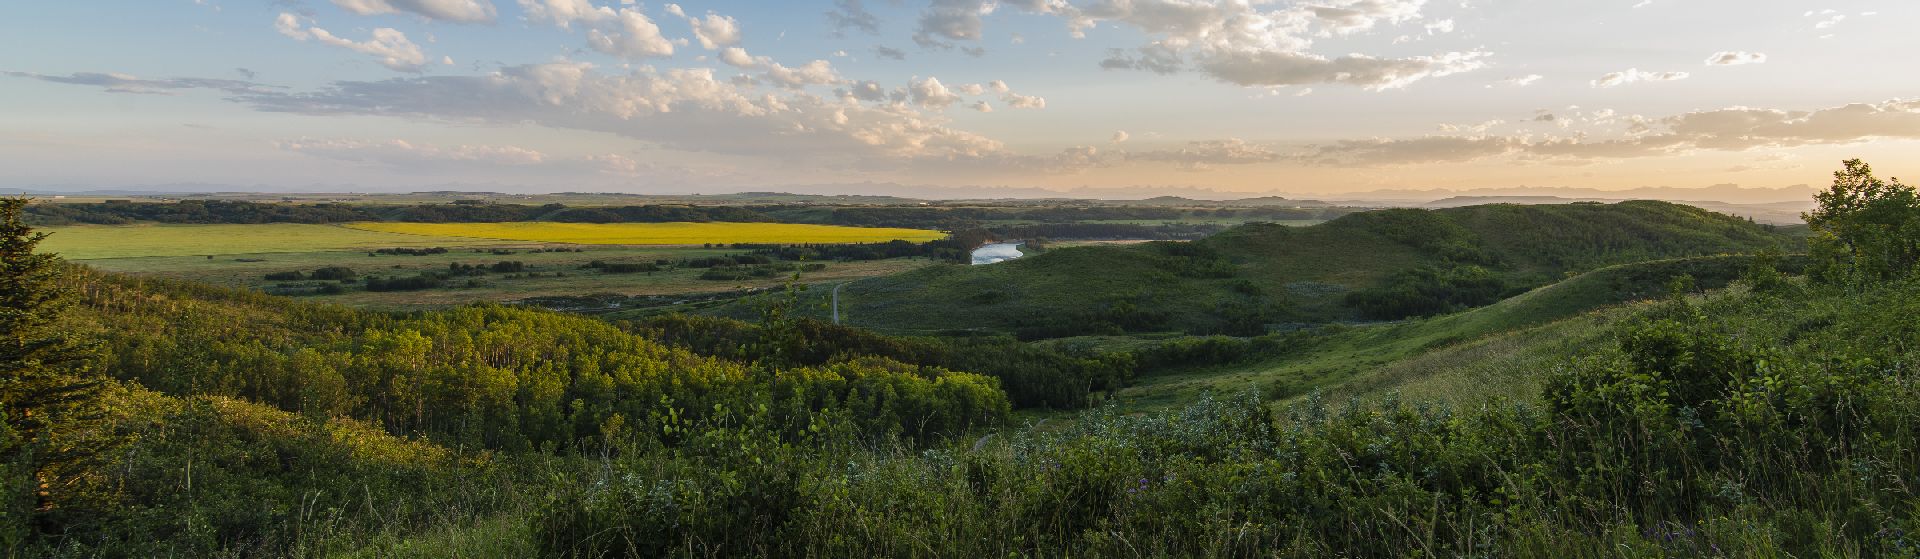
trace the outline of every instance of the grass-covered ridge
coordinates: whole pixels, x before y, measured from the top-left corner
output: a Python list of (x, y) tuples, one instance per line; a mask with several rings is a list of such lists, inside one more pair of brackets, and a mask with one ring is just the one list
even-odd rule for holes
[(1195, 242), (1065, 248), (987, 267), (940, 266), (848, 285), (842, 292), (842, 313), (855, 325), (895, 331), (983, 330), (1019, 333), (1032, 338), (1156, 331), (1253, 335), (1279, 324), (1305, 324), (1443, 313), (1483, 305), (1583, 272), (1611, 265), (1666, 258), (1752, 252), (1794, 246), (1795, 241), (1762, 225), (1688, 206), (1659, 202), (1628, 202), (1616, 204), (1494, 205), (1432, 210), (1386, 210), (1353, 214), (1309, 228), (1250, 223)]
[(1601, 268), (1482, 307), (1443, 316), (1382, 323), (1338, 325), (1250, 338), (1193, 337), (1132, 344), (1142, 376), (1136, 385), (1116, 394), (1120, 401), (1134, 408), (1180, 406), (1206, 392), (1226, 393), (1253, 390), (1276, 400), (1296, 399), (1319, 389), (1334, 395), (1375, 398), (1389, 391), (1404, 390), (1426, 400), (1461, 402), (1497, 395), (1530, 400), (1539, 390), (1537, 370), (1598, 342), (1607, 326), (1630, 314), (1636, 304), (1673, 295), (1675, 287), (1692, 290), (1725, 288), (1757, 266), (1778, 266), (1795, 272), (1805, 266), (1803, 257), (1780, 260), (1760, 256), (1726, 255), (1648, 261)]

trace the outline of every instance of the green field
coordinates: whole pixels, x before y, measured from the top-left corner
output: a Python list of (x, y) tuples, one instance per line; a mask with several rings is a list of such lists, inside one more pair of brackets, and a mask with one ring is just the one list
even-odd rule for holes
[[(944, 234), (928, 231), (770, 224), (402, 224), (297, 225), (293, 224), (76, 226), (48, 227), (47, 249), (99, 270), (196, 281), (275, 293), (306, 293), (326, 282), (266, 280), (266, 274), (345, 266), (361, 276), (405, 277), (447, 270), (451, 264), (486, 265), (504, 261), (524, 263), (525, 272), (459, 280), (458, 287), (402, 292), (374, 292), (357, 289), (309, 298), (359, 307), (401, 309), (446, 307), (482, 301), (505, 302), (537, 297), (614, 294), (623, 296), (692, 295), (771, 287), (785, 281), (790, 274), (730, 281), (700, 280), (701, 268), (668, 269), (650, 273), (607, 274), (585, 268), (590, 262), (647, 263), (739, 254), (744, 250), (701, 247), (701, 243), (763, 242), (788, 233), (781, 242), (844, 242), (886, 240), (894, 238), (938, 238)], [(911, 271), (933, 263), (920, 258), (824, 263), (825, 269), (806, 272), (804, 282), (831, 282)], [(373, 249), (447, 247), (446, 253), (408, 256), (372, 255)], [(395, 225), (394, 229), (413, 229), (501, 235), (509, 239), (372, 230), (375, 225)], [(530, 250), (562, 243), (558, 239), (571, 239), (577, 251), (551, 252)]]
[(783, 223), (567, 223), (545, 222), (469, 223), (420, 223), (366, 222), (347, 225), (360, 230), (402, 234), (534, 242), (609, 245), (682, 245), (758, 243), (800, 244), (829, 243), (863, 243), (899, 240), (922, 242), (944, 238), (946, 234), (938, 231), (892, 228), (869, 228)]
[(195, 256), (328, 251), (348, 251), (396, 247), (453, 247), (500, 243), (479, 239), (382, 232), (338, 226), (276, 223), (266, 224), (65, 226), (44, 228), (50, 235), (42, 245), (47, 251), (57, 253), (70, 260), (171, 256)]
[[(777, 286), (788, 278), (788, 273), (766, 278), (724, 281), (700, 280), (701, 269), (670, 269), (652, 273), (606, 274), (583, 268), (591, 262), (640, 263), (739, 254), (741, 250), (670, 246), (589, 246), (578, 252), (542, 252), (507, 247), (511, 254), (493, 254), (502, 245), (497, 241), (482, 247), (455, 248), (446, 253), (415, 256), (370, 255), (366, 252), (338, 250), (206, 256), (162, 256), (86, 259), (85, 265), (99, 270), (192, 281), (271, 292), (302, 291), (328, 282), (311, 281), (284, 282), (263, 279), (269, 273), (312, 270), (325, 267), (346, 267), (361, 275), (401, 277), (446, 270), (450, 264), (486, 265), (507, 260), (526, 264), (526, 273), (482, 276), (474, 286), (403, 292), (374, 292), (355, 290), (329, 295), (310, 295), (302, 298), (359, 307), (389, 309), (439, 308), (483, 301), (505, 302), (537, 297), (615, 294), (626, 296), (700, 294)], [(830, 282), (906, 272), (934, 263), (930, 260), (902, 258), (885, 260), (823, 263), (826, 269), (804, 273), (803, 283)]]

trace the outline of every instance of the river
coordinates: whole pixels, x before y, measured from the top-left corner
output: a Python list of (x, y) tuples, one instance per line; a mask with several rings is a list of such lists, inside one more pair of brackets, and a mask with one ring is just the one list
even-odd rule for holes
[(991, 264), (1019, 258), (1023, 255), (1018, 248), (1022, 243), (998, 243), (985, 245), (973, 251), (971, 255), (973, 265)]

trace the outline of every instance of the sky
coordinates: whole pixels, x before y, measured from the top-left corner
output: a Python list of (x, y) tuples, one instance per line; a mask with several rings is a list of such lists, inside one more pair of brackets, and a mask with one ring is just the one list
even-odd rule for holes
[(1860, 157), (1897, 176), (1920, 146), (1920, 77), (1905, 60), (1920, 51), (1920, 1), (1884, 0), (690, 0), (674, 3), (621, 0), (41, 0), (0, 6), (0, 187), (69, 190), (194, 187), (286, 191), (480, 190), (669, 193), (788, 190), (924, 195), (1048, 190), (1087, 193), (1341, 194), (1396, 189), (1703, 187), (1730, 184), (1767, 188), (1823, 183), (1843, 158)]

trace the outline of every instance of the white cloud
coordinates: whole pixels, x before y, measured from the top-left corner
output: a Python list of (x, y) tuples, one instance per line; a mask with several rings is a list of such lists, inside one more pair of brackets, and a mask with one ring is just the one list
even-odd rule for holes
[[(123, 73), (109, 73), (79, 72), (64, 76), (51, 75), (12, 71), (4, 71), (0, 75), (62, 84), (100, 87), (108, 93), (170, 95), (179, 90), (202, 89), (211, 89), (233, 94), (272, 94), (275, 88), (247, 81), (198, 78), (147, 79)], [(252, 75), (249, 70), (242, 75)]]
[(857, 30), (869, 35), (877, 35), (880, 31), (878, 18), (866, 10), (861, 0), (836, 0), (834, 9), (825, 13), (829, 21), (834, 28), (836, 36), (844, 36), (847, 30)]
[(799, 89), (814, 85), (832, 85), (844, 82), (828, 60), (815, 60), (797, 67), (790, 67), (780, 64), (769, 57), (751, 55), (744, 49), (737, 47), (726, 47), (720, 50), (719, 58), (721, 62), (739, 68), (762, 71), (760, 78), (772, 84), (791, 89)]
[(1270, 86), (1327, 83), (1354, 85), (1374, 90), (1400, 88), (1422, 79), (1469, 71), (1485, 67), (1487, 52), (1450, 53), (1436, 57), (1418, 57), (1387, 59), (1356, 55), (1329, 59), (1306, 53), (1271, 51), (1246, 51), (1216, 55), (1201, 63), (1207, 72), (1222, 81), (1247, 86)]
[(604, 28), (591, 29), (588, 33), (588, 44), (594, 49), (607, 54), (630, 59), (671, 56), (674, 52), (674, 45), (662, 35), (659, 27), (637, 9), (622, 9), (614, 19), (615, 24)]
[(495, 21), (496, 11), (490, 0), (332, 0), (334, 4), (349, 12), (364, 15), (407, 13), (434, 20), (458, 23), (489, 23)]
[(1203, 170), (1215, 165), (1237, 165), (1267, 163), (1281, 160), (1281, 154), (1266, 146), (1251, 143), (1239, 138), (1229, 138), (1220, 140), (1194, 141), (1179, 149), (1127, 153), (1127, 160), (1140, 161), (1169, 162), (1191, 170)]
[(1505, 79), (1498, 82), (1499, 84), (1517, 87), (1527, 87), (1543, 79), (1543, 76), (1536, 74), (1528, 74), (1530, 75)]
[[(1883, 139), (1920, 139), (1920, 99), (1897, 99), (1879, 103), (1859, 103), (1808, 111), (1793, 111), (1742, 107), (1692, 112), (1656, 120), (1630, 115), (1628, 136), (1619, 138), (1594, 138), (1583, 135), (1555, 138), (1492, 135), (1438, 136), (1404, 139), (1348, 140), (1317, 146), (1297, 159), (1313, 164), (1345, 166), (1374, 166), (1468, 161), (1502, 155), (1551, 160), (1591, 160), (1680, 155), (1697, 151), (1741, 151), (1814, 145), (1844, 145)], [(1609, 110), (1593, 113), (1595, 121), (1609, 121), (1616, 116)]]
[(313, 41), (323, 44), (343, 48), (375, 57), (384, 66), (394, 71), (407, 72), (419, 72), (427, 63), (427, 58), (419, 46), (408, 39), (404, 33), (391, 28), (375, 28), (368, 40), (358, 42), (336, 36), (324, 29), (312, 26), (304, 26), (298, 17), (288, 13), (281, 13), (275, 21), (275, 29), (282, 34), (300, 41)]
[(366, 115), (468, 122), (527, 124), (610, 133), (653, 143), (663, 148), (747, 155), (805, 156), (824, 161), (846, 158), (976, 158), (1004, 154), (1004, 147), (995, 140), (947, 127), (945, 119), (899, 104), (864, 105), (848, 98), (824, 98), (801, 91), (763, 95), (715, 78), (711, 69), (654, 69), (646, 66), (625, 73), (605, 74), (588, 64), (571, 61), (508, 67), (485, 76), (432, 76), (397, 80), (337, 82), (329, 88), (303, 93), (257, 93), (230, 98), (262, 111), (320, 115)]
[(1046, 100), (1042, 97), (1018, 94), (1009, 92), (1002, 95), (1001, 99), (1008, 107), (1018, 109), (1044, 109), (1046, 106)]
[(876, 81), (861, 81), (850, 84), (849, 88), (836, 91), (838, 97), (852, 98), (857, 101), (880, 102), (887, 100), (888, 96), (886, 89)]
[(611, 8), (594, 7), (588, 0), (516, 0), (529, 20), (549, 22), (564, 28), (570, 28), (574, 22), (593, 23), (611, 18), (615, 14)]
[(572, 29), (576, 24), (587, 28), (588, 45), (596, 51), (628, 59), (641, 59), (671, 56), (675, 51), (673, 42), (665, 38), (657, 24), (636, 8), (595, 7), (587, 0), (517, 0), (530, 20), (548, 22), (565, 29)]
[[(1419, 80), (1483, 68), (1490, 53), (1478, 51), (1440, 53), (1428, 56), (1385, 58), (1359, 54), (1329, 57), (1309, 52), (1318, 39), (1354, 35), (1384, 27), (1420, 22), (1425, 0), (1329, 0), (1280, 6), (1276, 2), (1237, 0), (1101, 0), (1080, 4), (1059, 0), (1025, 0), (998, 2), (987, 0), (934, 0), (921, 16), (915, 40), (924, 46), (950, 48), (955, 41), (978, 41), (983, 33), (984, 17), (1001, 8), (1062, 17), (1075, 37), (1103, 24), (1131, 27), (1150, 37), (1147, 44), (1129, 49), (1114, 49), (1100, 67), (1111, 69), (1133, 69), (1165, 74), (1196, 70), (1225, 82), (1245, 86), (1306, 85), (1320, 83), (1350, 84), (1376, 90), (1402, 87)], [(1420, 29), (1429, 35), (1450, 32), (1455, 26), (1451, 19), (1422, 23)]]
[(758, 59), (760, 66), (765, 69), (764, 78), (773, 83), (784, 87), (796, 89), (811, 85), (829, 85), (841, 83), (841, 79), (830, 63), (825, 60), (815, 60), (797, 67), (787, 67), (763, 58)]
[(1114, 132), (1110, 140), (1113, 143), (1118, 144), (1127, 142), (1130, 138), (1129, 133), (1123, 130), (1119, 130)]
[(1591, 82), (1592, 86), (1599, 88), (1610, 88), (1634, 83), (1643, 82), (1675, 81), (1687, 79), (1691, 75), (1686, 72), (1642, 72), (1636, 68), (1621, 72), (1609, 73)]
[(910, 80), (907, 90), (913, 103), (927, 109), (938, 111), (944, 110), (953, 104), (960, 101), (961, 97), (946, 87), (936, 78), (930, 77), (923, 80)]
[(710, 12), (703, 18), (689, 18), (689, 22), (698, 40), (703, 47), (709, 50), (715, 50), (736, 45), (740, 42), (741, 36), (737, 21), (731, 17), (715, 14)]
[(1756, 53), (1741, 51), (1722, 51), (1714, 54), (1705, 61), (1705, 65), (1714, 66), (1755, 64), (1766, 63), (1767, 55), (1763, 53)]
[(757, 66), (757, 61), (742, 48), (736, 47), (728, 47), (720, 51), (719, 58), (722, 62), (732, 66), (744, 68), (752, 68)]

